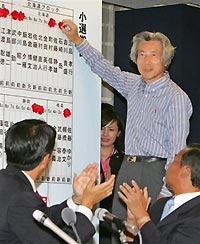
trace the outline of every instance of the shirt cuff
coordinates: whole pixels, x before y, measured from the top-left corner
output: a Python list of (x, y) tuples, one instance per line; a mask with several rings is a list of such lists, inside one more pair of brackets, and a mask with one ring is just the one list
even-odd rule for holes
[(69, 208), (76, 212), (82, 213), (84, 215), (90, 220), (92, 219), (93, 215), (92, 211), (87, 207), (83, 205), (79, 205), (75, 204), (72, 198), (70, 198), (67, 200), (67, 204)]
[(68, 200), (67, 198), (67, 206), (73, 210), (76, 211), (76, 210), (78, 206), (79, 205), (75, 204), (73, 200), (71, 199), (73, 198), (69, 198)]
[(76, 210), (76, 212), (82, 213), (84, 215), (90, 220), (92, 220), (93, 214), (91, 210), (87, 207), (83, 205), (79, 205)]
[(77, 49), (79, 53), (81, 53), (86, 49), (88, 49), (86, 48), (90, 45), (89, 44), (88, 42), (85, 38), (82, 43), (78, 45), (76, 45), (76, 49)]

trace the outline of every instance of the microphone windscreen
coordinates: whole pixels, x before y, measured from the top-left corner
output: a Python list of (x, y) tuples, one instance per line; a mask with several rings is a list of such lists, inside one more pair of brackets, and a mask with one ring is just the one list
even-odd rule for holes
[(71, 226), (71, 225), (76, 223), (76, 216), (75, 212), (71, 209), (67, 207), (63, 209), (61, 213), (61, 216), (64, 222), (69, 226)]
[(45, 215), (42, 211), (38, 210), (35, 210), (32, 215), (33, 215), (33, 217), (36, 221), (41, 222), (41, 221)]
[(105, 213), (109, 212), (105, 209), (103, 208), (97, 208), (95, 211), (95, 215), (100, 221), (104, 221)]

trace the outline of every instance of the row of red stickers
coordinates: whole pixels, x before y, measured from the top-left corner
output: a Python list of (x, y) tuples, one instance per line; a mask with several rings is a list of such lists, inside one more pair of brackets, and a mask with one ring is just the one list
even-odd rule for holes
[[(22, 21), (26, 18), (25, 14), (21, 11), (17, 12), (19, 11), (14, 10), (10, 13), (8, 9), (6, 8), (0, 8), (0, 17), (6, 18), (10, 15), (12, 16), (13, 20), (17, 20)], [(57, 23), (56, 23), (55, 19), (51, 18), (50, 17), (48, 24), (49, 27), (55, 27), (56, 25), (60, 28), (62, 27), (63, 23), (61, 21)]]
[(25, 18), (26, 17), (24, 13), (21, 11), (17, 12), (19, 11), (14, 10), (10, 13), (8, 9), (6, 8), (0, 8), (0, 17), (8, 18), (6, 17), (10, 14), (12, 16), (13, 20), (16, 20), (23, 21)]
[[(32, 111), (35, 113), (41, 114), (40, 115), (44, 113), (44, 107), (43, 106), (36, 103), (33, 103), (31, 107), (32, 107)], [(71, 111), (67, 108), (66, 107), (63, 111), (63, 114), (65, 118), (69, 117), (71, 115)]]
[(61, 29), (61, 28), (63, 24), (62, 22), (58, 22), (58, 25), (55, 20), (56, 19), (50, 18), (49, 22), (48, 23), (49, 27), (55, 27), (57, 24), (60, 29)]

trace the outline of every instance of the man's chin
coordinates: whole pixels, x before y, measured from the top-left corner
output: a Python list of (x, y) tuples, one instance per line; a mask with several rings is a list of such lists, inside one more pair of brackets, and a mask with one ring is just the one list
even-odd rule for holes
[(145, 75), (147, 76), (142, 76), (144, 81), (147, 83), (150, 83), (156, 80), (151, 76)]

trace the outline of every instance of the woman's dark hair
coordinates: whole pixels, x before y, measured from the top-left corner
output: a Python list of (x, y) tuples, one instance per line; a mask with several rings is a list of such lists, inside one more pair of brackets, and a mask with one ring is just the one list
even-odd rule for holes
[(117, 123), (118, 128), (121, 133), (120, 133), (119, 137), (117, 137), (115, 142), (114, 144), (115, 150), (116, 148), (119, 152), (123, 152), (124, 150), (124, 140), (123, 135), (124, 133), (122, 124), (118, 114), (115, 109), (111, 104), (106, 103), (102, 103), (101, 106), (101, 128), (105, 127), (108, 124), (112, 121), (116, 121)]
[(31, 170), (35, 168), (42, 160), (47, 154), (52, 154), (54, 147), (55, 143), (56, 133), (55, 129), (44, 121), (35, 119), (27, 119), (16, 123), (8, 129), (5, 140), (5, 149), (7, 157), (7, 164), (12, 165), (22, 170)]

